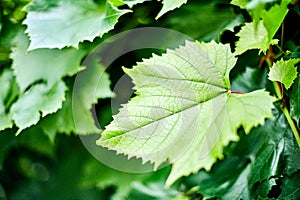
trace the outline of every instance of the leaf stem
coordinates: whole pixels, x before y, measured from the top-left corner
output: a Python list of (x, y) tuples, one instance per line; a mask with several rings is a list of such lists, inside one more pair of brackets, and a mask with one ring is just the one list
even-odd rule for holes
[[(284, 105), (281, 108), (281, 109), (285, 116), (293, 133), (299, 147), (300, 149), (300, 136), (299, 131), (290, 114), (289, 111), (286, 106), (284, 99), (283, 93), (283, 89), (281, 83), (277, 82), (273, 82), (273, 85), (275, 90), (276, 96), (277, 96), (279, 100), (283, 100)], [(271, 51), (272, 52), (268, 52), (267, 58), (266, 61), (270, 69), (272, 67), (273, 63), (274, 53), (273, 55), (272, 48), (270, 45), (269, 51)]]
[(282, 109), (283, 112), (290, 126), (295, 137), (299, 147), (300, 147), (300, 137), (299, 132), (296, 125), (291, 117), (289, 112), (286, 106), (285, 105)]

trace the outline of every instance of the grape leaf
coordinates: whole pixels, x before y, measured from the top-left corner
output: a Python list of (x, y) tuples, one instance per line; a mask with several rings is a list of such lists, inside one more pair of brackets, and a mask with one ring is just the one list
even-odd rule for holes
[(16, 76), (16, 79), (20, 87), (21, 91), (23, 91), (32, 84), (38, 81), (45, 81), (47, 85), (51, 88), (55, 83), (65, 76), (71, 76), (81, 70), (80, 63), (82, 59), (85, 54), (85, 50), (77, 50), (73, 48), (66, 48), (62, 50), (56, 49), (40, 49), (29, 52), (27, 50), (29, 44), (29, 40), (27, 36), (21, 31), (15, 38), (14, 42), (16, 46), (13, 50), (11, 57), (13, 61), (12, 67)]
[(118, 21), (118, 18), (124, 14), (129, 12), (129, 10), (120, 10), (105, 1), (100, 1), (102, 4), (97, 4), (91, 0), (78, 0), (74, 1), (68, 0), (58, 0), (54, 7), (52, 3), (47, 1), (47, 5), (44, 5), (45, 9), (41, 11), (39, 5), (36, 0), (32, 2), (37, 4), (37, 6), (29, 6), (27, 16), (24, 22), (28, 27), (26, 31), (29, 34), (31, 42), (28, 50), (31, 50), (39, 48), (62, 48), (68, 46), (78, 47), (79, 42), (86, 40), (92, 41), (95, 37), (100, 36), (112, 29)]
[(186, 45), (175, 50), (169, 50), (162, 56), (156, 56), (141, 63), (132, 69), (125, 69), (125, 72), (133, 78), (137, 95), (126, 104), (114, 118), (113, 122), (107, 126), (97, 144), (115, 150), (119, 153), (127, 154), (129, 158), (134, 156), (142, 158), (143, 162), (152, 161), (156, 168), (162, 163), (168, 160), (173, 164), (172, 170), (166, 184), (170, 185), (181, 176), (196, 172), (201, 168), (209, 169), (218, 158), (223, 158), (223, 147), (231, 141), (235, 141), (239, 139), (235, 129), (242, 125), (247, 133), (255, 126), (264, 123), (264, 119), (272, 117), (271, 109), (273, 105), (274, 98), (264, 91), (260, 90), (241, 95), (228, 92), (230, 87), (229, 72), (237, 62), (228, 45), (222, 45), (214, 42), (208, 43), (202, 43), (186, 42)]
[(239, 55), (251, 49), (259, 49), (261, 53), (262, 52), (266, 53), (267, 49), (268, 49), (270, 44), (277, 44), (278, 40), (274, 40), (276, 39), (270, 41), (268, 38), (268, 34), (267, 30), (264, 26), (262, 21), (260, 21), (257, 26), (257, 28), (256, 29), (253, 22), (249, 23), (247, 23), (243, 26), (241, 30), (237, 35), (237, 36), (241, 38), (239, 40), (236, 44), (235, 55)]
[(65, 99), (65, 95), (66, 87), (63, 81), (59, 81), (50, 88), (43, 84), (38, 84), (33, 86), (26, 92), (12, 105), (11, 110), (12, 117), (15, 123), (19, 129), (17, 133), (18, 134), (24, 129), (29, 127), (37, 123), (42, 115), (42, 117), (55, 112), (62, 107), (62, 103)]
[(276, 62), (272, 67), (268, 75), (269, 80), (274, 81), (278, 81), (284, 84), (285, 88), (288, 89), (290, 88), (294, 81), (297, 77), (297, 68), (293, 66), (296, 64), (300, 61), (300, 59), (290, 59), (286, 61), (285, 62), (282, 58), (281, 60)]
[(156, 17), (156, 19), (160, 18), (161, 16), (170, 11), (180, 7), (181, 6), (186, 3), (187, 3), (187, 0), (163, 0), (162, 3), (163, 3), (163, 7), (162, 8)]
[(53, 142), (56, 133), (64, 133), (68, 134), (72, 133), (81, 134), (96, 133), (100, 131), (96, 126), (91, 112), (92, 104), (97, 103), (98, 98), (106, 98), (114, 96), (110, 88), (110, 81), (108, 75), (104, 71), (104, 67), (98, 63), (98, 59), (94, 59), (87, 68), (78, 74), (80, 78), (78, 82), (76, 82), (75, 89), (71, 89), (67, 92), (66, 99), (61, 109), (55, 113), (44, 118), (39, 124), (44, 131), (49, 137)]

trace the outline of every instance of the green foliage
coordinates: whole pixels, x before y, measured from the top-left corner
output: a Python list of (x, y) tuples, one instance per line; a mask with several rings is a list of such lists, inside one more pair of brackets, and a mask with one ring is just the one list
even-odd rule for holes
[[(0, 0), (0, 199), (181, 199), (300, 199), (300, 167), (300, 109), (299, 46), (300, 28), (299, 1), (285, 0), (202, 0), (80, 0), (76, 1), (66, 0)], [(169, 28), (185, 34), (198, 41), (183, 41), (181, 37), (158, 33), (148, 34), (147, 43), (154, 46), (153, 39), (159, 35), (159, 50), (148, 48), (126, 53), (110, 63), (110, 57), (136, 46), (139, 35), (123, 34), (130, 39), (121, 43), (108, 39), (123, 31), (144, 26)], [(155, 171), (146, 173), (125, 173), (112, 168), (125, 168), (127, 158), (137, 157), (134, 163), (149, 162), (146, 167), (154, 166)], [(114, 163), (115, 152), (124, 160), (110, 167), (103, 165), (97, 153)], [(135, 93), (131, 93), (131, 85), (122, 82), (128, 74), (133, 81)], [(93, 150), (83, 141), (88, 138), (92, 138)], [(101, 44), (103, 49), (93, 49)], [(116, 102), (125, 103), (121, 107)]]
[[(118, 18), (130, 10), (120, 10), (116, 8), (108, 2), (101, 0), (101, 4), (97, 4), (91, 0), (76, 0), (78, 1), (63, 0), (55, 1), (55, 3), (48, 1), (46, 5), (44, 1), (34, 0), (32, 4), (27, 7), (28, 13), (24, 22), (28, 27), (26, 31), (29, 35), (31, 41), (28, 50), (31, 50), (39, 48), (62, 48), (68, 46), (78, 47), (79, 43), (85, 40), (93, 41), (94, 37), (100, 36), (112, 29), (117, 22)], [(41, 9), (40, 3), (43, 3), (42, 10)]]
[[(42, 120), (41, 120), (40, 124), (45, 133), (50, 137), (51, 141), (54, 141), (56, 133), (64, 133), (69, 134), (73, 133), (86, 135), (85, 134), (100, 132), (100, 131), (96, 126), (91, 112), (90, 111), (93, 104), (97, 103), (97, 99), (102, 98), (106, 98), (114, 96), (110, 89), (110, 83), (108, 75), (104, 71), (104, 67), (98, 63), (98, 59), (93, 59), (90, 65), (84, 70), (78, 74), (78, 81), (75, 83), (72, 94), (72, 88), (71, 86), (66, 96), (66, 100), (63, 105), (61, 110), (52, 115), (48, 116)], [(103, 73), (100, 79), (99, 79), (98, 75)], [(57, 126), (53, 126), (54, 123)], [(95, 93), (90, 92), (94, 91)]]

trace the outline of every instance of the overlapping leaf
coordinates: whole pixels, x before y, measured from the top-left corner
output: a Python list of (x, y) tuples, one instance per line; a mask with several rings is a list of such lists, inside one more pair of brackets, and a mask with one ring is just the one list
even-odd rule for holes
[(11, 115), (16, 125), (20, 128), (18, 132), (37, 123), (41, 117), (55, 112), (62, 107), (62, 103), (65, 99), (65, 92), (67, 88), (62, 80), (63, 77), (73, 75), (82, 69), (80, 65), (82, 58), (85, 54), (85, 50), (77, 50), (73, 48), (69, 48), (61, 50), (55, 49), (40, 49), (29, 52), (26, 51), (29, 44), (29, 40), (21, 30), (15, 38), (14, 42), (15, 46), (11, 55), (13, 62), (12, 66), (18, 84), (23, 94), (19, 98), (12, 106), (11, 111)]
[(41, 121), (40, 125), (45, 132), (50, 138), (53, 142), (56, 133), (64, 133), (68, 134), (72, 133), (81, 134), (95, 133), (100, 132), (96, 125), (91, 112), (92, 104), (97, 103), (98, 98), (106, 98), (114, 96), (110, 88), (110, 82), (108, 76), (104, 71), (104, 67), (98, 63), (98, 60), (94, 59), (87, 68), (78, 74), (77, 81), (72, 92), (72, 88), (67, 92), (66, 99), (61, 110), (54, 114), (47, 117)]
[(67, 76), (71, 76), (81, 70), (80, 65), (82, 59), (85, 54), (85, 50), (77, 50), (73, 48), (67, 48), (62, 50), (56, 49), (40, 49), (29, 52), (26, 51), (29, 45), (29, 40), (27, 36), (21, 31), (16, 37), (14, 41), (15, 47), (12, 52), (11, 57), (13, 61), (12, 67), (18, 83), (21, 89), (21, 91), (25, 91), (30, 85), (39, 81), (45, 82), (50, 88), (58, 81), (63, 77)]
[(39, 84), (32, 87), (26, 92), (12, 105), (11, 110), (12, 117), (15, 123), (19, 128), (18, 133), (19, 133), (24, 129), (29, 127), (35, 124), (39, 121), (41, 116), (43, 117), (47, 115), (55, 112), (62, 107), (62, 103), (65, 99), (65, 95), (66, 87), (63, 81), (59, 81), (50, 88), (43, 84)]
[(114, 27), (117, 22), (119, 17), (130, 11), (128, 10), (120, 10), (116, 8), (110, 3), (102, 1), (98, 4), (91, 0), (78, 0), (74, 1), (68, 0), (58, 0), (54, 2), (50, 1), (42, 1), (34, 0), (31, 5), (28, 6), (28, 13), (24, 23), (28, 26), (27, 31), (30, 37), (31, 42), (28, 49), (31, 50), (39, 48), (62, 48), (68, 46), (78, 47), (79, 43), (85, 40), (91, 41), (96, 37), (101, 36), (105, 33), (114, 28)]
[(280, 5), (276, 4), (270, 9), (268, 11), (264, 10), (261, 13), (257, 18), (259, 18), (255, 22), (247, 23), (245, 25), (237, 35), (241, 39), (237, 42), (236, 55), (239, 55), (250, 49), (260, 49), (260, 52), (266, 53), (266, 51), (269, 47), (270, 44), (277, 44), (278, 40), (273, 39), (280, 26), (288, 12), (287, 6), (290, 0), (283, 0)]
[(235, 129), (242, 125), (247, 133), (255, 126), (263, 124), (266, 117), (272, 117), (271, 109), (274, 98), (264, 91), (260, 90), (250, 93), (241, 95), (228, 92), (230, 87), (229, 72), (234, 67), (236, 60), (230, 50), (229, 46), (215, 43), (201, 43), (187, 42), (185, 46), (175, 50), (170, 50), (162, 56), (156, 56), (139, 64), (132, 69), (125, 69), (125, 72), (133, 78), (138, 95), (126, 104), (114, 118), (113, 122), (107, 126), (101, 137), (97, 142), (98, 144), (128, 155), (130, 157), (134, 156), (142, 158), (144, 162), (150, 161), (154, 163), (156, 167), (168, 160), (173, 164), (171, 173), (167, 181), (167, 185), (171, 184), (177, 179), (182, 176), (197, 172), (201, 168), (209, 169), (218, 158), (223, 158), (223, 148), (231, 141), (235, 141), (239, 139)]
[(275, 40), (269, 41), (268, 36), (268, 32), (266, 28), (264, 26), (262, 21), (260, 21), (257, 26), (257, 28), (256, 29), (253, 22), (249, 23), (247, 23), (243, 26), (241, 30), (237, 35), (237, 36), (241, 38), (239, 40), (236, 44), (235, 55), (239, 55), (245, 52), (250, 49), (259, 49), (261, 53), (262, 52), (266, 53), (267, 49), (268, 49), (270, 44), (277, 44), (278, 40)]

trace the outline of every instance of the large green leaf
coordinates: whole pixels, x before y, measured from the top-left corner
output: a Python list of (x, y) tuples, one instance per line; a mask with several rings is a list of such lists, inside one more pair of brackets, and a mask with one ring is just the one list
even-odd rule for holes
[(260, 90), (243, 95), (230, 93), (229, 73), (235, 64), (236, 60), (230, 50), (229, 46), (218, 44), (214, 42), (208, 43), (186, 42), (186, 45), (175, 50), (169, 50), (162, 56), (154, 56), (150, 59), (144, 61), (132, 69), (125, 69), (125, 72), (133, 78), (137, 96), (127, 103), (114, 118), (113, 122), (107, 126), (101, 137), (97, 142), (98, 144), (128, 155), (130, 157), (134, 156), (142, 158), (144, 162), (151, 161), (157, 167), (168, 159), (173, 165), (171, 173), (167, 181), (168, 186), (181, 176), (196, 172), (202, 168), (209, 170), (215, 161), (219, 158), (223, 158), (223, 148), (231, 141), (239, 140), (236, 130), (242, 125), (247, 133), (255, 126), (263, 124), (266, 117), (272, 117), (271, 109), (273, 105), (274, 98), (264, 91)]
[(285, 88), (288, 89), (290, 88), (297, 76), (297, 69), (294, 65), (298, 63), (300, 60), (300, 59), (290, 59), (286, 61), (285, 62), (282, 58), (281, 60), (276, 62), (272, 67), (268, 75), (269, 80), (274, 81), (278, 81), (283, 84), (284, 84)]
[(23, 91), (32, 84), (40, 81), (44, 81), (50, 88), (58, 81), (65, 76), (72, 76), (80, 70), (80, 64), (82, 59), (85, 54), (85, 50), (77, 50), (73, 48), (67, 48), (62, 50), (54, 49), (40, 49), (29, 52), (27, 50), (29, 43), (29, 39), (24, 33), (20, 32), (14, 40), (15, 46), (11, 55), (13, 62), (12, 67), (18, 83), (22, 91)]
[(92, 61), (86, 69), (79, 73), (78, 77), (78, 81), (75, 86), (72, 93), (72, 87), (68, 91), (66, 96), (66, 100), (63, 105), (61, 110), (52, 115), (48, 116), (42, 120), (40, 124), (42, 128), (49, 137), (53, 141), (56, 133), (64, 133), (68, 134), (72, 133), (81, 134), (95, 133), (99, 132), (99, 128), (97, 128), (91, 112), (92, 104), (95, 104), (99, 98), (105, 98), (112, 97), (113, 94), (110, 88), (110, 81), (108, 75), (104, 71), (104, 67), (98, 63), (98, 59), (93, 59)]
[[(99, 1), (102, 3), (97, 4), (92, 0), (78, 0), (74, 1), (68, 0), (58, 0), (54, 2), (48, 1), (42, 1), (34, 0), (31, 6), (28, 7), (28, 13), (24, 23), (28, 26), (27, 31), (30, 37), (31, 42), (28, 49), (31, 50), (39, 48), (62, 48), (68, 46), (78, 47), (79, 43), (85, 40), (93, 41), (94, 38), (102, 35), (112, 29), (113, 29), (118, 20), (118, 18), (130, 10), (120, 10), (105, 1)], [(43, 10), (41, 10), (41, 3), (43, 6)]]

